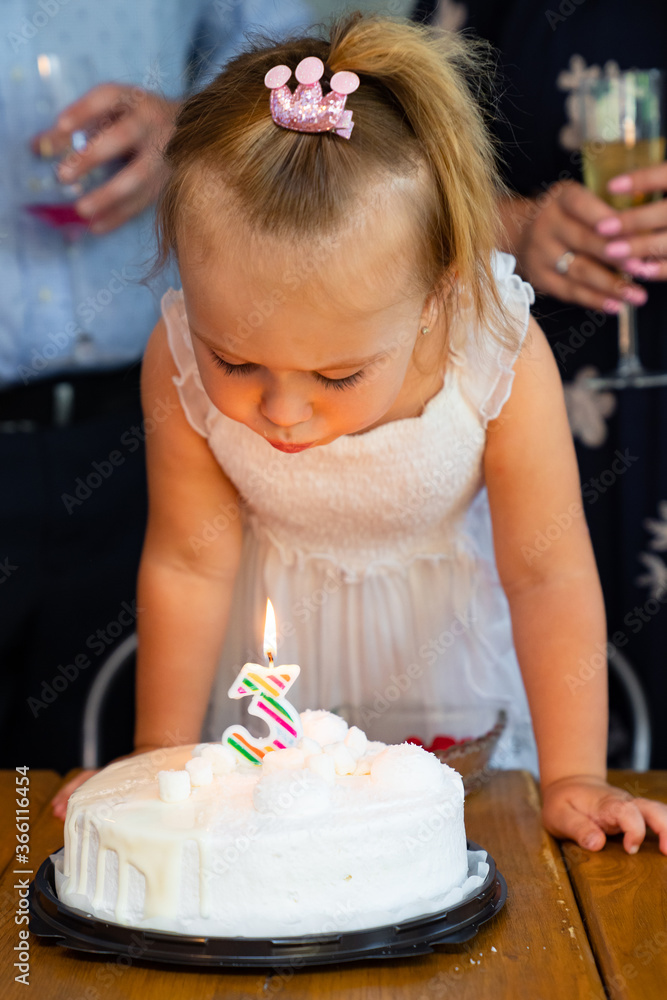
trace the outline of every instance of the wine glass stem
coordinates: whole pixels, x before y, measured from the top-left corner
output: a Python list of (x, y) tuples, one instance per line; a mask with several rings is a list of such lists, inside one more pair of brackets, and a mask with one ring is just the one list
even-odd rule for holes
[(624, 304), (618, 316), (619, 374), (630, 375), (643, 371), (642, 365), (638, 355), (636, 314), (636, 310), (632, 305)]

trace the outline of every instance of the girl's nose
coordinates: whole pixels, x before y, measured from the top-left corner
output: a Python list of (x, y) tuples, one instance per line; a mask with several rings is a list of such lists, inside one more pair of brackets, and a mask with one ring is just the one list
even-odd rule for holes
[(283, 428), (289, 428), (306, 422), (312, 417), (312, 406), (299, 391), (291, 391), (286, 387), (277, 386), (265, 390), (262, 396), (260, 407), (262, 415), (275, 426)]

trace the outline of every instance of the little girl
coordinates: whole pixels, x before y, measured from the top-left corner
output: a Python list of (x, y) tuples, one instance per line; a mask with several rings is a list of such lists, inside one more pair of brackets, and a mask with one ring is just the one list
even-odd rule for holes
[[(607, 719), (605, 671), (590, 671), (605, 640), (603, 603), (582, 509), (575, 460), (556, 366), (541, 331), (528, 314), (533, 291), (513, 273), (514, 259), (494, 253), (498, 185), (489, 140), (464, 80), (478, 68), (462, 41), (399, 22), (355, 16), (338, 23), (329, 42), (306, 38), (244, 53), (183, 107), (166, 153), (172, 174), (157, 211), (163, 261), (173, 252), (179, 262), (183, 291), (168, 293), (147, 351), (143, 377), (144, 413), (170, 413), (147, 438), (151, 510), (140, 572), (136, 751), (218, 738), (244, 703), (227, 699), (227, 689), (245, 660), (260, 661), (266, 598), (274, 603), (279, 630), (279, 662), (302, 665), (289, 699), (298, 707), (336, 709), (376, 738), (394, 741), (481, 732), (504, 706), (509, 721), (494, 758), (497, 766), (540, 769), (546, 828), (595, 851), (610, 833), (624, 832), (625, 850), (636, 852), (650, 823), (667, 853), (667, 808), (610, 787), (605, 781)], [(302, 81), (297, 101), (284, 86), (290, 70)]]

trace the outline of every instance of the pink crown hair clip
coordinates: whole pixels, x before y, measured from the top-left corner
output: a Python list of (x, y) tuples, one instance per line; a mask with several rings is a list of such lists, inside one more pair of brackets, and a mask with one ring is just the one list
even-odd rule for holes
[(297, 66), (295, 74), (299, 83), (293, 95), (287, 84), (292, 72), (286, 65), (275, 66), (266, 74), (264, 82), (271, 91), (270, 103), (272, 118), (276, 124), (290, 130), (311, 133), (333, 132), (349, 140), (354, 125), (351, 110), (345, 110), (346, 97), (358, 89), (360, 82), (359, 78), (354, 72), (342, 71), (334, 74), (330, 82), (331, 92), (324, 96), (320, 82), (325, 70), (323, 62), (316, 56), (304, 58)]

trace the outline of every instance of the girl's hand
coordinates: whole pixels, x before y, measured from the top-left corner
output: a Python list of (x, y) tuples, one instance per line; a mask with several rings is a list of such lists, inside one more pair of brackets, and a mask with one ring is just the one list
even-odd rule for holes
[[(621, 262), (608, 254), (609, 239), (602, 232), (605, 226), (613, 226), (619, 215), (580, 183), (568, 181), (556, 183), (536, 199), (509, 198), (501, 202), (500, 209), (507, 236), (506, 248), (516, 255), (521, 275), (539, 291), (581, 306), (614, 314), (619, 313), (623, 301), (642, 306), (648, 297), (643, 288), (624, 279), (617, 269)], [(556, 266), (567, 252), (573, 255), (565, 273), (559, 273)]]
[[(617, 216), (598, 224), (597, 230), (613, 240), (607, 245), (608, 260), (619, 261), (624, 270), (644, 280), (667, 280), (667, 199), (658, 201), (619, 212)], [(613, 178), (609, 185), (610, 192), (621, 194), (667, 192), (667, 161), (657, 165)]]
[(98, 770), (84, 770), (60, 789), (51, 801), (52, 810), (55, 817), (64, 821), (66, 816), (67, 806), (69, 798), (73, 792), (89, 778), (98, 772)]
[(95, 87), (61, 112), (54, 128), (34, 138), (33, 145), (35, 151), (46, 151), (47, 155), (59, 156), (69, 148), (72, 132), (85, 129), (90, 137), (86, 149), (66, 155), (57, 170), (60, 182), (70, 183), (82, 177), (94, 167), (118, 158), (128, 159), (127, 164), (107, 182), (79, 199), (75, 206), (79, 215), (91, 219), (90, 232), (97, 234), (106, 233), (120, 226), (149, 206), (156, 198), (166, 173), (161, 153), (171, 133), (179, 102), (167, 100), (142, 88), (106, 82)]
[[(64, 821), (66, 817), (67, 806), (69, 799), (73, 792), (102, 768), (83, 770), (60, 789), (51, 801), (52, 810), (55, 817)], [(112, 763), (130, 758), (160, 748), (157, 744), (150, 744), (138, 748), (129, 754), (118, 757)]]
[(667, 805), (653, 800), (633, 797), (629, 792), (612, 786), (600, 778), (584, 775), (576, 775), (556, 781), (542, 789), (543, 805), (543, 822), (547, 830), (556, 837), (572, 839), (584, 849), (598, 851), (605, 845), (607, 835), (623, 833), (623, 847), (629, 854), (636, 854), (645, 837), (647, 825), (658, 834), (661, 853), (667, 854)]

